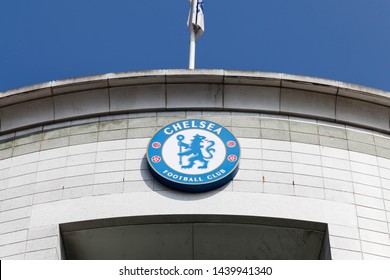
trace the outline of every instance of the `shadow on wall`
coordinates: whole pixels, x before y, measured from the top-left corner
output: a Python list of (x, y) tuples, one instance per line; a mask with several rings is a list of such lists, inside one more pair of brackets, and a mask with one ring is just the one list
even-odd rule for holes
[(164, 216), (155, 216), (128, 217), (70, 223), (60, 225), (64, 248), (68, 259), (87, 260), (175, 260), (188, 260), (192, 259), (205, 260), (217, 259), (222, 260), (241, 260), (252, 259), (275, 260), (308, 260), (331, 259), (329, 242), (326, 224), (302, 221), (272, 218), (240, 216), (214, 215), (174, 215)]
[(189, 196), (188, 193), (179, 191), (168, 187), (160, 183), (160, 182), (153, 178), (153, 176), (147, 167), (147, 160), (145, 155), (142, 159), (139, 169), (141, 173), (142, 178), (147, 185), (150, 189), (165, 197), (173, 200), (184, 201), (195, 201), (202, 200), (206, 198), (212, 197), (225, 190), (231, 186), (231, 182), (221, 187), (216, 190), (207, 192), (199, 193), (192, 193)]

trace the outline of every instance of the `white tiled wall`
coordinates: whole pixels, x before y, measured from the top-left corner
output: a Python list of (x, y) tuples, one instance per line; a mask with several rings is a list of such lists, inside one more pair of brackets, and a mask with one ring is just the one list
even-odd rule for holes
[[(145, 151), (150, 137), (123, 139), (120, 133), (113, 133), (115, 139), (99, 141), (84, 138), (89, 133), (96, 133), (85, 128), (72, 127), (68, 143), (78, 140), (73, 144), (51, 149), (42, 149), (31, 152), (26, 151), (13, 157), (0, 160), (0, 259), (54, 259), (61, 258), (58, 223), (91, 218), (151, 214), (200, 213), (253, 215), (303, 219), (328, 223), (333, 259), (365, 259), (390, 258), (390, 160), (379, 156), (329, 146), (271, 139), (239, 137), (242, 153), (239, 172), (232, 183), (209, 195), (195, 195), (178, 193), (158, 184), (148, 172), (145, 159)], [(264, 123), (266, 129), (277, 126), (282, 130), (289, 131), (288, 120), (271, 119), (267, 117)], [(332, 134), (332, 126), (320, 133), (345, 138), (347, 134)], [(259, 130), (259, 136), (262, 132), (260, 127), (255, 128), (253, 119), (250, 128)], [(110, 209), (121, 204), (121, 210)], [(366, 133), (360, 130), (352, 134)], [(128, 130), (126, 126), (119, 129)]]

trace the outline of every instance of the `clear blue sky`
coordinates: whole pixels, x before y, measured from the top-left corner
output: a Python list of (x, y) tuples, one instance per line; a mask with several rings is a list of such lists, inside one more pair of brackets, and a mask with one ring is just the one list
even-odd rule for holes
[[(189, 35), (186, 25), (189, 6), (188, 0), (23, 0), (1, 0), (0, 5), (0, 92), (10, 89), (42, 82), (89, 75), (139, 70), (188, 68), (188, 48)], [(205, 0), (206, 33), (197, 43), (197, 68), (247, 70), (278, 72), (326, 78), (359, 84), (390, 91), (390, 0)]]

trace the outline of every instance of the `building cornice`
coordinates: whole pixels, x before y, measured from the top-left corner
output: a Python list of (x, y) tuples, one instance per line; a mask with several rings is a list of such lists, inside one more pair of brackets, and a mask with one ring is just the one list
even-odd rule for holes
[(112, 115), (124, 113), (181, 110), (218, 110), (260, 112), (304, 117), (363, 127), (388, 133), (390, 129), (390, 92), (332, 80), (278, 73), (220, 70), (156, 70), (106, 74), (49, 82), (11, 90), (0, 93), (0, 134), (16, 131), (36, 126), (95, 116)]

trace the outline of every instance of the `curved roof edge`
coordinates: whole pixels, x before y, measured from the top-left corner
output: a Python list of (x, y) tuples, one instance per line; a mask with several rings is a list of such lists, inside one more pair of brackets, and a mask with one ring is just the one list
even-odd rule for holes
[[(385, 132), (390, 132), (390, 92), (342, 82), (318, 78), (278, 73), (225, 70), (194, 70), (179, 69), (175, 70), (155, 70), (105, 74), (43, 83), (11, 90), (0, 93), (0, 134), (43, 124), (60, 122), (66, 120), (127, 112), (158, 111), (187, 109), (192, 110), (223, 110), (261, 112), (299, 116), (355, 125)], [(186, 91), (189, 95), (182, 95)]]
[(275, 86), (337, 94), (340, 91), (345, 94), (350, 91), (350, 96), (360, 100), (360, 96), (365, 100), (384, 105), (381, 101), (388, 99), (390, 105), (390, 92), (384, 91), (379, 89), (328, 79), (314, 77), (280, 73), (252, 71), (225, 70), (213, 69), (197, 69), (193, 70), (181, 69), (163, 69), (161, 70), (152, 70), (112, 73), (79, 77), (41, 83), (0, 92), (0, 107), (14, 103), (13, 101), (6, 102), (5, 99), (18, 96), (21, 94), (31, 93), (30, 97), (21, 98), (22, 101), (46, 96), (47, 95), (37, 93), (43, 91), (51, 91), (55, 94), (58, 93), (99, 88), (107, 86), (118, 86), (142, 84), (146, 83), (175, 82), (193, 82), (195, 78), (197, 83), (210, 82), (214, 82), (218, 83), (223, 82), (232, 83), (261, 85), (268, 86)]

